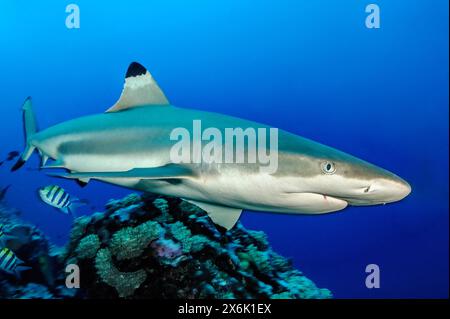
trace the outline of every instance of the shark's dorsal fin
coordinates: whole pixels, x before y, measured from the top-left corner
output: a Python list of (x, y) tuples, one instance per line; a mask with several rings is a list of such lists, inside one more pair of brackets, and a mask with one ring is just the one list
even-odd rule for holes
[(188, 199), (184, 199), (184, 200), (193, 204), (199, 207), (208, 213), (208, 215), (215, 224), (225, 228), (225, 229), (230, 230), (236, 224), (239, 219), (243, 209), (235, 208), (208, 203)]
[(105, 112), (115, 112), (135, 107), (157, 105), (169, 105), (169, 102), (160, 88), (147, 69), (137, 62), (132, 62), (128, 68), (125, 78), (124, 88), (118, 101), (110, 108)]

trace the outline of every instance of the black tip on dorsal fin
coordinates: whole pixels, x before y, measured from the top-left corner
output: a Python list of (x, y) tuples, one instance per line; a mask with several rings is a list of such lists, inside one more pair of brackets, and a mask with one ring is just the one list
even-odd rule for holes
[(140, 76), (140, 75), (144, 75), (147, 71), (147, 69), (140, 64), (136, 62), (132, 62), (129, 66), (127, 70), (126, 76), (125, 76), (126, 78)]
[(116, 112), (136, 107), (145, 106), (154, 106), (171, 105), (160, 88), (148, 70), (140, 64), (136, 62), (132, 62), (127, 69), (125, 81), (121, 96), (117, 102), (105, 112)]

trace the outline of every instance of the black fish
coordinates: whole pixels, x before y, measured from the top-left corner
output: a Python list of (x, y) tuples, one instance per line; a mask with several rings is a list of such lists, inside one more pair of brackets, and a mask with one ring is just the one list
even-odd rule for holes
[(12, 151), (10, 152), (9, 152), (7, 157), (6, 160), (9, 161), (13, 160), (15, 158), (21, 154), (17, 151)]
[(7, 185), (7, 186), (3, 188), (0, 192), (0, 201), (3, 200), (8, 190), (11, 185)]

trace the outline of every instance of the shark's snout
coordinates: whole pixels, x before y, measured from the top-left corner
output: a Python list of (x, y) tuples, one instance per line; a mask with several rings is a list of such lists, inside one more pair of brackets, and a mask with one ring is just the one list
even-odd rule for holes
[(369, 192), (372, 192), (373, 198), (380, 201), (380, 203), (387, 203), (399, 201), (409, 195), (411, 191), (411, 186), (404, 180), (398, 177), (387, 179), (380, 179), (375, 181), (371, 186)]
[(394, 176), (390, 178), (379, 178), (372, 181), (365, 187), (360, 190), (360, 195), (352, 197), (347, 199), (350, 205), (358, 206), (382, 204), (390, 203), (402, 200), (411, 193), (411, 187), (409, 183), (397, 176)]

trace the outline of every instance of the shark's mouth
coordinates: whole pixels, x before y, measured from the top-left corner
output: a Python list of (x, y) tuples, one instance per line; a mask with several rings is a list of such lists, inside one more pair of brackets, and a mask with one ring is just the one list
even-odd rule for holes
[(335, 198), (346, 201), (350, 206), (363, 206), (380, 205), (388, 203), (389, 202), (382, 201), (378, 201), (367, 199), (368, 198), (365, 199), (353, 197), (335, 197)]

